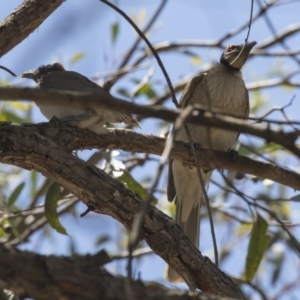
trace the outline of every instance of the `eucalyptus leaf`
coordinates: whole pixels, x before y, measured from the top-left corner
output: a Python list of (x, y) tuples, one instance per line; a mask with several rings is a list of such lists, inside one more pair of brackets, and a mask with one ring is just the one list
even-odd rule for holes
[(267, 234), (268, 223), (258, 214), (257, 219), (254, 224), (253, 227), (249, 244), (247, 256), (246, 261), (245, 278), (247, 281), (251, 281), (257, 271), (263, 257), (263, 255), (269, 244), (270, 238)]
[(61, 234), (68, 235), (66, 229), (63, 227), (58, 218), (57, 207), (58, 201), (61, 197), (61, 192), (60, 187), (55, 181), (49, 188), (46, 194), (45, 201), (45, 212), (46, 218), (49, 223), (51, 227)]
[(18, 198), (22, 191), (25, 185), (25, 182), (23, 182), (19, 184), (11, 194), (7, 201), (7, 206), (8, 208), (12, 207), (15, 202)]
[[(142, 200), (146, 200), (148, 196), (148, 191), (138, 182), (137, 182), (127, 170), (124, 170), (123, 174), (117, 178), (121, 181), (125, 183), (127, 183), (126, 184), (128, 188), (129, 189), (139, 195)], [(151, 198), (151, 203), (155, 205), (158, 201), (153, 195)]]

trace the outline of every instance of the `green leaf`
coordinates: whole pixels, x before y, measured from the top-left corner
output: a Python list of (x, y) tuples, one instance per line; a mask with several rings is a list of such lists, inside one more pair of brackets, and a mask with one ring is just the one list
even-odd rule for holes
[[(129, 189), (139, 195), (142, 200), (146, 200), (148, 195), (148, 193), (146, 189), (138, 182), (137, 182), (127, 170), (124, 170), (123, 174), (122, 175), (118, 177), (118, 180), (122, 181), (127, 184), (128, 189)], [(157, 200), (153, 195), (150, 202), (155, 205), (158, 201)]]
[(99, 246), (107, 242), (111, 239), (110, 236), (106, 235), (102, 235), (96, 239), (95, 244), (97, 246)]
[(243, 144), (241, 144), (238, 150), (239, 155), (248, 156), (250, 156), (252, 154), (254, 153), (248, 148), (248, 144), (246, 148)]
[(10, 208), (15, 202), (19, 196), (23, 189), (25, 185), (25, 182), (23, 182), (19, 184), (11, 194), (7, 201), (7, 207)]
[(117, 22), (113, 24), (112, 23), (111, 29), (112, 41), (114, 44), (116, 40), (119, 32), (119, 23)]
[(252, 232), (248, 248), (248, 251), (246, 260), (245, 279), (250, 282), (256, 273), (262, 259), (264, 253), (268, 246), (270, 239), (270, 237), (266, 235), (268, 226), (267, 222), (258, 214), (256, 222), (254, 223)]
[(32, 170), (31, 173), (31, 195), (33, 198), (36, 192), (37, 186), (37, 172), (34, 170)]
[(6, 236), (6, 232), (5, 231), (2, 227), (0, 223), (0, 238), (2, 238)]
[(73, 64), (79, 61), (85, 57), (85, 54), (83, 52), (79, 52), (75, 54), (71, 57), (70, 63)]
[(149, 99), (156, 97), (156, 94), (153, 88), (152, 89), (152, 84), (151, 86), (148, 82), (148, 84), (144, 85), (139, 91), (140, 94), (144, 94), (148, 96)]
[(52, 228), (56, 230), (58, 232), (63, 234), (68, 235), (66, 230), (61, 224), (58, 218), (57, 207), (58, 200), (61, 198), (61, 192), (60, 187), (55, 181), (49, 188), (46, 194), (45, 201), (45, 215), (47, 220)]
[(2, 111), (1, 114), (0, 121), (7, 122), (11, 122), (17, 124), (19, 124), (24, 123), (24, 119), (19, 117), (19, 116), (11, 112), (6, 110), (7, 111)]

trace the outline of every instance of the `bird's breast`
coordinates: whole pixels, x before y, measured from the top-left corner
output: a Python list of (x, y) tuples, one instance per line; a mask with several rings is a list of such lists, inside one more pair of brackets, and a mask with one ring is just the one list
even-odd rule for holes
[(214, 109), (219, 109), (230, 114), (244, 117), (248, 117), (247, 114), (247, 109), (249, 105), (248, 100), (248, 94), (242, 77), (228, 72), (222, 72), (214, 74), (214, 73), (207, 77), (206, 83), (207, 85), (206, 105)]
[[(190, 101), (205, 106), (209, 110), (220, 110), (231, 115), (247, 118), (248, 117), (249, 109), (248, 92), (246, 88), (240, 72), (236, 74), (230, 73), (222, 66), (218, 66), (210, 71), (209, 71), (201, 83), (195, 89)], [(193, 125), (189, 125), (191, 134), (193, 141), (201, 144), (205, 148), (211, 148), (217, 150), (227, 151), (233, 147), (236, 141), (239, 132), (229, 131), (224, 128), (215, 128)], [(176, 139), (188, 142), (188, 140), (184, 128), (177, 133)]]

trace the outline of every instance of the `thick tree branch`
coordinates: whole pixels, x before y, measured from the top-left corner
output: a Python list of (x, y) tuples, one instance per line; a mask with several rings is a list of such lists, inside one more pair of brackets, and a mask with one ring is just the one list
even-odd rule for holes
[[(125, 278), (113, 276), (103, 269), (98, 267), (111, 260), (106, 251), (101, 251), (95, 255), (65, 257), (47, 256), (43, 256), (38, 254), (10, 249), (0, 245), (0, 259), (1, 263), (0, 274), (0, 289), (6, 289), (14, 291), (18, 296), (46, 300), (64, 300), (68, 299), (77, 300), (81, 299), (90, 300), (99, 299), (106, 300), (110, 299), (123, 300), (126, 282)], [(154, 283), (145, 283), (138, 280), (132, 282), (132, 289), (136, 299), (155, 300), (186, 300), (190, 299), (205, 300), (229, 300), (231, 299), (211, 295), (203, 294), (198, 292), (192, 293), (184, 291), (168, 289), (160, 284)]]
[[(70, 152), (75, 150), (96, 149), (119, 149), (130, 152), (161, 155), (165, 145), (165, 139), (151, 135), (146, 135), (127, 130), (113, 130), (108, 134), (97, 135), (88, 130), (84, 130), (74, 127), (61, 127), (59, 122), (53, 122), (20, 126), (8, 125), (3, 124), (0, 128), (0, 152), (5, 144), (4, 136), (10, 135), (15, 140), (19, 135), (28, 136), (34, 136), (41, 132), (46, 135), (52, 137), (61, 147)], [(300, 190), (300, 174), (267, 162), (257, 161), (247, 157), (239, 155), (233, 160), (231, 154), (227, 152), (207, 150), (202, 148), (198, 144), (199, 158), (200, 166), (205, 169), (221, 168), (248, 174), (254, 175), (260, 178), (269, 179), (273, 181), (292, 188), (296, 190)], [(195, 165), (194, 159), (191, 151), (189, 145), (179, 141), (175, 141), (171, 153), (170, 157), (187, 163), (191, 165)]]
[[(0, 159), (2, 163), (10, 164), (27, 169), (33, 169), (54, 180), (64, 187), (72, 192), (87, 205), (94, 208), (95, 212), (109, 215), (119, 221), (127, 228), (131, 228), (135, 215), (141, 210), (143, 203), (137, 195), (130, 191), (120, 182), (112, 178), (103, 171), (85, 162), (66, 151), (50, 136), (46, 136), (42, 128), (31, 131), (23, 127), (23, 130), (14, 131), (14, 126), (6, 126), (13, 130), (0, 133), (1, 142)], [(196, 249), (175, 222), (152, 205), (145, 217), (142, 226), (142, 236), (155, 253), (162, 257), (165, 261), (175, 268), (186, 281), (191, 289), (199, 288), (203, 291), (217, 295), (230, 297), (238, 299), (245, 299), (243, 295), (235, 283), (215, 266), (207, 257), (203, 257), (200, 252)], [(56, 136), (62, 135), (60, 131), (60, 125), (52, 128), (56, 132)]]
[(1, 57), (30, 35), (37, 27), (41, 25), (44, 20), (58, 7), (65, 1), (61, 0), (54, 0), (50, 1), (38, 0), (26, 0), (14, 11), (5, 19), (0, 23), (0, 57)]
[[(4, 87), (0, 89), (0, 98), (4, 100), (17, 99), (25, 99), (37, 101), (40, 103), (67, 106), (90, 107), (101, 107), (110, 110), (115, 110), (126, 113), (132, 113), (147, 117), (159, 118), (167, 121), (174, 122), (180, 114), (181, 110), (176, 111), (165, 108), (161, 106), (144, 106), (118, 99), (109, 94), (105, 95), (101, 93), (78, 92), (46, 90), (31, 88), (18, 88)], [(272, 130), (269, 123), (266, 125), (250, 125), (244, 120), (237, 118), (210, 112), (204, 112), (200, 109), (196, 115), (196, 112), (185, 120), (189, 123), (204, 125), (235, 131), (246, 133), (262, 138), (269, 142), (274, 142), (284, 147), (300, 158), (300, 149), (296, 146), (295, 141), (300, 136), (300, 131), (294, 131), (286, 133), (279, 131)]]

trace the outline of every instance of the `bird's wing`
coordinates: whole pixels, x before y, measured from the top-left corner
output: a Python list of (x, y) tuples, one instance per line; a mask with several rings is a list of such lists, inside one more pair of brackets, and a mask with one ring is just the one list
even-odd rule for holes
[[(179, 107), (184, 108), (182, 107), (186, 107), (189, 103), (189, 99), (193, 98), (193, 94), (195, 91), (196, 87), (198, 87), (200, 83), (203, 79), (207, 73), (201, 73), (192, 78), (186, 86), (182, 94), (181, 98), (179, 102)], [(168, 201), (172, 202), (174, 199), (176, 195), (176, 190), (175, 186), (174, 181), (172, 166), (173, 160), (169, 159), (168, 179), (167, 188), (167, 193)]]
[(168, 177), (167, 188), (167, 197), (169, 202), (172, 202), (174, 199), (176, 195), (176, 190), (174, 182), (172, 166), (173, 160), (171, 159), (169, 159)]
[[(244, 96), (246, 99), (246, 103), (245, 110), (243, 116), (246, 118), (244, 119), (248, 119), (249, 117), (250, 110), (249, 95), (247, 88), (245, 86), (244, 94), (245, 92)], [(240, 135), (240, 133), (238, 133), (236, 140), (237, 141)]]
[(245, 118), (247, 118), (248, 120), (250, 111), (249, 95), (247, 88), (245, 86), (245, 92), (244, 90), (245, 94), (245, 98), (247, 99), (247, 103), (246, 105), (244, 114)]
[(42, 77), (39, 86), (44, 89), (51, 89), (51, 88), (67, 90), (76, 91), (82, 91), (86, 90), (96, 92), (102, 91), (108, 94), (103, 88), (79, 73), (71, 71), (59, 71), (53, 72), (47, 74)]
[[(43, 89), (59, 89), (73, 91), (80, 91), (95, 92), (102, 93), (104, 97), (109, 97), (114, 98), (111, 94), (95, 83), (79, 73), (71, 71), (58, 71), (49, 73), (43, 76), (40, 82), (39, 87)], [(123, 122), (134, 127), (140, 127), (140, 123), (132, 116), (128, 114), (124, 114), (117, 112), (110, 111), (106, 111), (105, 116), (105, 122), (112, 123)], [(100, 107), (96, 107), (92, 109), (100, 116), (103, 116), (103, 109)]]
[(200, 87), (200, 84), (206, 76), (207, 72), (203, 72), (205, 73), (201, 73), (192, 78), (186, 86), (182, 94), (181, 98), (179, 102), (179, 107), (183, 108), (187, 106), (187, 105), (192, 103), (190, 101), (193, 97), (194, 99), (193, 95), (196, 89)]

